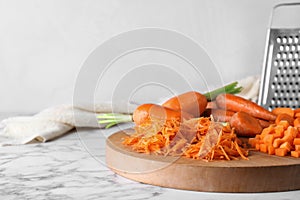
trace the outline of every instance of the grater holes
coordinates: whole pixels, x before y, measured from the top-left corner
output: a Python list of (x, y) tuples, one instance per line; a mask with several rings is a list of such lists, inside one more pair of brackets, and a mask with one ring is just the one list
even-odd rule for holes
[(278, 41), (276, 42), (280, 44), (282, 42), (281, 37), (277, 37), (276, 41)]
[(286, 44), (288, 39), (286, 38), (288, 37), (283, 37), (282, 39), (282, 43), (285, 44)]
[(298, 35), (294, 37), (294, 43), (298, 43), (299, 41), (299, 36)]
[(278, 58), (276, 59), (280, 59), (281, 57), (281, 53), (277, 53), (276, 57)]
[(290, 49), (290, 48), (287, 44), (285, 47), (285, 51), (289, 51)]
[(287, 58), (287, 53), (285, 52), (283, 53), (282, 54), (282, 58), (285, 59)]
[(290, 64), (289, 60), (286, 60), (285, 62), (285, 66), (289, 66)]
[[(284, 50), (284, 46), (282, 45), (280, 45), (279, 50), (282, 51)], [(296, 47), (295, 46), (295, 48), (296, 48)]]
[(288, 43), (290, 44), (293, 43), (293, 37), (291, 35), (288, 39)]

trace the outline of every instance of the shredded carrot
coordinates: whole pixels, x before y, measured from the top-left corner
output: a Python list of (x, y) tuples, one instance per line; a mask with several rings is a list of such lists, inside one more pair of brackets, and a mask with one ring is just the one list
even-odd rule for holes
[[(188, 158), (197, 159), (203, 159), (207, 161), (216, 160), (229, 160), (241, 158), (246, 160), (249, 152), (242, 146), (242, 142), (238, 139), (233, 129), (227, 124), (225, 125), (219, 122), (215, 122), (209, 117), (200, 117), (180, 122), (180, 120), (172, 120), (168, 121), (163, 124), (159, 121), (149, 121), (136, 127), (135, 128), (135, 133), (125, 138), (123, 144), (131, 147), (135, 151), (148, 154), (165, 155), (177, 156), (181, 155)], [(204, 156), (200, 156), (200, 151), (205, 152)], [(216, 137), (212, 137), (212, 131)]]

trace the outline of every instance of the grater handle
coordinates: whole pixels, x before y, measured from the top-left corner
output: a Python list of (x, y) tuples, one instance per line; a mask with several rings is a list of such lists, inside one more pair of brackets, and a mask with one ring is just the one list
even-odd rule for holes
[(273, 7), (270, 18), (269, 28), (295, 28), (300, 28), (300, 2), (293, 2), (291, 3), (283, 3), (277, 4)]

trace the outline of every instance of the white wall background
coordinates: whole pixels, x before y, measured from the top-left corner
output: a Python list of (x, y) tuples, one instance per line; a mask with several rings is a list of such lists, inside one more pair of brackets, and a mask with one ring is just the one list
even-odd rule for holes
[(73, 89), (77, 75), (84, 61), (92, 50), (111, 37), (122, 32), (144, 27), (156, 27), (174, 30), (182, 33), (192, 38), (204, 47), (220, 72), (225, 82), (237, 80), (247, 76), (261, 73), (267, 28), (272, 7), (279, 2), (290, 2), (288, 1), (270, 0), (266, 1), (256, 0), (149, 0), (146, 1), (136, 0), (37, 0), (0, 0), (0, 112), (35, 112), (53, 105), (72, 102)]

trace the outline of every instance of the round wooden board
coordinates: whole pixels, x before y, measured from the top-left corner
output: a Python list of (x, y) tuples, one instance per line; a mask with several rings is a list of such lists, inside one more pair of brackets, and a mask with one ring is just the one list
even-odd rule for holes
[(300, 189), (300, 158), (271, 156), (270, 155), (254, 151), (250, 151), (249, 160), (215, 161), (208, 162), (201, 160), (197, 160), (181, 157), (165, 156), (151, 155), (135, 152), (121, 143), (123, 139), (130, 130), (124, 130), (113, 134), (106, 140), (106, 162), (108, 167), (116, 173), (129, 179), (144, 183), (165, 187), (188, 190), (212, 192), (270, 192), (296, 190)]

